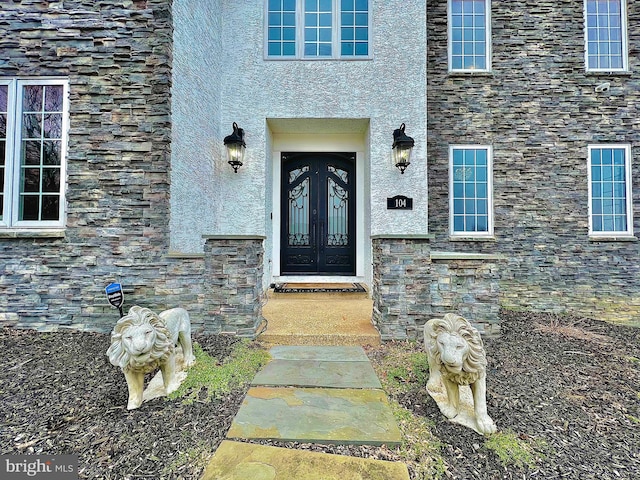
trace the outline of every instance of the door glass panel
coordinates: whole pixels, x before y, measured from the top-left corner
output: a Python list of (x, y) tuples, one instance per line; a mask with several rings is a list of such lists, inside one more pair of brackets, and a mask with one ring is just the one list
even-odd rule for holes
[(328, 229), (326, 243), (329, 246), (345, 246), (349, 245), (348, 225), (349, 221), (349, 192), (331, 177), (334, 176), (348, 186), (348, 172), (332, 165), (328, 165), (327, 170), (329, 173), (327, 184), (327, 213)]
[[(289, 188), (288, 210), (289, 222), (288, 242), (289, 246), (306, 246), (310, 245), (310, 200), (309, 196), (310, 190), (310, 178), (307, 177), (294, 187)], [(290, 184), (295, 183), (300, 176), (309, 170), (308, 166), (290, 172)]]

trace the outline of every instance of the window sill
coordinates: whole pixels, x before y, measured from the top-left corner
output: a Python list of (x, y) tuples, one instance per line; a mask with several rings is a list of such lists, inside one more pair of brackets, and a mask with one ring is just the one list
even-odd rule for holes
[(41, 229), (43, 230), (35, 229), (31, 230), (25, 229), (0, 229), (0, 239), (7, 239), (14, 238), (18, 239), (25, 238), (64, 238), (66, 230), (64, 229)]
[(584, 73), (588, 76), (599, 76), (603, 77), (622, 76), (632, 76), (633, 72), (629, 70), (615, 70), (611, 71), (587, 71)]
[(283, 57), (273, 57), (265, 56), (264, 59), (266, 61), (273, 61), (277, 62), (288, 61), (308, 61), (312, 62), (325, 61), (349, 62), (354, 61), (358, 62), (363, 61), (369, 61), (375, 59), (370, 54), (369, 56), (347, 57)]
[(494, 75), (493, 71), (480, 70), (469, 70), (465, 71), (459, 70), (454, 71), (448, 71), (448, 76), (455, 77), (467, 77), (471, 76), (476, 77), (493, 77)]
[(459, 235), (461, 236), (453, 235), (449, 237), (449, 241), (456, 242), (496, 242), (496, 237), (492, 235), (490, 236), (467, 236)]
[(624, 235), (616, 236), (612, 235), (602, 236), (589, 235), (589, 241), (594, 242), (634, 242), (638, 241), (638, 238), (632, 235)]

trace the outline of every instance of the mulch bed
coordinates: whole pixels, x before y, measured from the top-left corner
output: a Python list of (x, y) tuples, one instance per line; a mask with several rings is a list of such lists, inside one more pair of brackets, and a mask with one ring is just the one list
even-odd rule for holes
[[(411, 411), (432, 421), (434, 433), (440, 441), (449, 479), (640, 479), (640, 329), (582, 319), (542, 314), (502, 312), (502, 336), (484, 340), (488, 358), (488, 408), (500, 431), (513, 431), (520, 439), (538, 446), (535, 467), (503, 465), (496, 454), (484, 446), (484, 437), (444, 419), (421, 384), (396, 400)], [(184, 405), (178, 400), (156, 399), (131, 412), (126, 410), (127, 389), (121, 372), (109, 364), (105, 354), (109, 344), (109, 335), (77, 332), (41, 333), (6, 328), (0, 331), (0, 454), (70, 454), (79, 456), (80, 478), (124, 479), (163, 478), (200, 479), (207, 459), (224, 438), (246, 392), (241, 389), (211, 401)], [(396, 452), (383, 448), (285, 444), (287, 446), (357, 456), (396, 460)], [(238, 339), (225, 336), (195, 336), (205, 352), (223, 362)], [(384, 347), (367, 350), (374, 363), (384, 354)]]

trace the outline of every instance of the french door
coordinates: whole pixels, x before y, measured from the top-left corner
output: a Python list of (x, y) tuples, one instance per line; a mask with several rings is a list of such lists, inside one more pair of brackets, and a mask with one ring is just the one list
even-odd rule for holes
[(355, 199), (355, 153), (282, 153), (281, 274), (330, 275), (355, 275), (355, 214), (356, 210)]

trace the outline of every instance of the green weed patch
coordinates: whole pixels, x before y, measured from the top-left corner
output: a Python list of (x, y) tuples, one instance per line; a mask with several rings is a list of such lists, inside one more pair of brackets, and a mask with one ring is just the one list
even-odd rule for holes
[[(188, 404), (198, 400), (207, 402), (216, 397), (230, 392), (234, 389), (250, 383), (256, 373), (270, 358), (268, 352), (246, 341), (237, 343), (228, 359), (222, 365), (202, 350), (198, 344), (194, 344), (195, 364), (188, 370), (188, 375), (178, 390), (169, 395), (169, 399), (184, 398), (183, 402)], [(203, 388), (207, 393), (202, 395)]]

